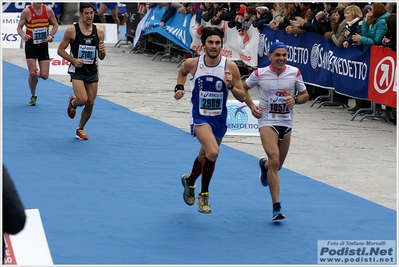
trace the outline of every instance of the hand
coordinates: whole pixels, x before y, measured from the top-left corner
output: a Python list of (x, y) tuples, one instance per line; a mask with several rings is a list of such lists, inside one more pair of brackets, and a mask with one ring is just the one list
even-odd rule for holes
[(25, 41), (27, 41), (32, 38), (28, 35), (27, 34), (23, 34), (25, 35), (21, 38)]
[(355, 43), (359, 43), (361, 40), (362, 36), (357, 33), (354, 35), (352, 35), (352, 39)]
[(232, 85), (233, 76), (231, 72), (231, 71), (226, 69), (224, 73), (225, 74), (225, 78), (224, 80), (226, 84), (227, 87), (231, 87)]
[(255, 118), (260, 119), (262, 116), (262, 110), (259, 106), (255, 106), (255, 105), (251, 107), (250, 106), (252, 114)]
[(105, 42), (100, 42), (99, 49), (99, 50), (102, 54), (106, 53), (106, 47), (104, 43)]
[(84, 64), (83, 61), (84, 63), (83, 59), (76, 58), (75, 60), (74, 58), (74, 62), (72, 62), (75, 67), (77, 68), (81, 68)]
[(286, 32), (286, 33), (291, 34), (293, 33), (293, 26), (288, 26), (285, 28)]
[(385, 37), (382, 39), (382, 44), (386, 45), (386, 44), (390, 42), (391, 40)]
[(161, 29), (162, 28), (164, 28), (164, 24), (166, 23), (162, 22), (160, 24)]
[(53, 42), (53, 36), (52, 35), (48, 35), (47, 38), (47, 42)]
[(343, 42), (343, 47), (346, 48), (349, 46), (349, 43), (346, 41)]
[(345, 30), (344, 35), (345, 38), (349, 36), (350, 32), (349, 30)]
[(177, 90), (175, 94), (174, 93), (174, 97), (177, 101), (178, 100), (180, 99), (184, 96), (185, 92), (184, 90)]
[(286, 106), (289, 107), (293, 107), (295, 104), (295, 100), (293, 96), (290, 96), (286, 97)]

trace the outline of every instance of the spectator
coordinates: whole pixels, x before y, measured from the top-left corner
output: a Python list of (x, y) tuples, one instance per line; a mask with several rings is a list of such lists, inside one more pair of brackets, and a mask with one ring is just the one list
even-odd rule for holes
[[(206, 22), (210, 21), (213, 15), (213, 11), (214, 9), (213, 4), (212, 4), (209, 2), (205, 2), (203, 6), (204, 6), (204, 9), (202, 11), (200, 16), (199, 18), (196, 14), (196, 23), (194, 26), (194, 28), (199, 28), (202, 20)], [(200, 12), (195, 13), (197, 14), (201, 13)]]
[[(390, 48), (394, 51), (396, 51), (396, 41), (397, 37), (396, 33), (397, 29), (397, 21), (396, 14), (392, 13), (386, 18), (387, 32), (382, 41), (382, 45)], [(396, 125), (396, 108), (391, 107), (387, 106), (386, 110), (390, 113), (391, 117), (389, 120), (391, 122), (395, 125)]]
[(332, 30), (331, 28), (331, 24), (330, 22), (331, 16), (335, 9), (338, 5), (338, 3), (329, 3), (325, 2), (324, 5), (324, 11), (316, 14), (316, 32), (320, 34), (323, 34), (327, 32)]
[(252, 25), (260, 31), (261, 31), (265, 24), (268, 24), (272, 21), (273, 17), (273, 16), (270, 10), (265, 6), (258, 6), (260, 7), (256, 7), (256, 18)]
[(371, 7), (367, 13), (364, 21), (362, 24), (362, 35), (356, 33), (352, 38), (355, 43), (359, 43), (369, 45), (382, 45), (382, 40), (387, 32), (387, 28), (385, 20), (389, 15), (385, 7), (382, 3), (376, 2), (371, 5)]
[(344, 14), (344, 8), (337, 8), (333, 14), (331, 20), (331, 25), (332, 31), (328, 32), (325, 33), (325, 38), (328, 40), (332, 40), (337, 47), (342, 47), (342, 44), (345, 40), (346, 22)]
[(385, 6), (388, 13), (392, 14), (392, 13), (396, 14), (396, 2), (386, 2)]
[(300, 10), (295, 3), (284, 3), (283, 8), (284, 17), (283, 22), (279, 23), (278, 25), (278, 29), (283, 30), (284, 30), (289, 26), (291, 25), (290, 20), (295, 20), (296, 17), (301, 16), (301, 12)]
[(237, 6), (236, 4), (235, 9), (233, 17), (232, 15), (228, 23), (228, 27), (231, 28), (232, 28), (236, 27), (237, 23), (238, 20), (242, 20), (243, 18), (244, 12), (246, 8), (247, 7), (245, 3), (241, 3)]
[(345, 39), (343, 43), (343, 47), (346, 48), (350, 45), (353, 44), (352, 36), (356, 33), (361, 33), (361, 24), (363, 16), (362, 10), (356, 5), (351, 5), (347, 7), (346, 6), (344, 13), (345, 18), (346, 22), (345, 31)]
[(160, 27), (163, 28), (164, 28), (165, 24), (168, 20), (174, 16), (177, 11), (177, 9), (176, 4), (179, 4), (177, 3), (167, 3), (163, 5), (166, 6), (166, 10), (164, 14), (161, 19)]
[(313, 13), (311, 9), (312, 4), (310, 3), (299, 3), (299, 8), (301, 12), (301, 17), (295, 17), (295, 20), (290, 20), (290, 25), (285, 28), (287, 29), (285, 29), (288, 34), (292, 34), (296, 36), (296, 35), (301, 34), (306, 32), (306, 30), (301, 27), (297, 26), (296, 27), (295, 21), (299, 19), (303, 19), (306, 21), (308, 21), (312, 19)]
[[(24, 207), (17, 192), (15, 187), (7, 170), (3, 165), (2, 187), (3, 191), (2, 198), (2, 214), (3, 236), (5, 232), (6, 233), (11, 234), (16, 234), (23, 230), (26, 222), (26, 216)], [(3, 239), (3, 260), (5, 255), (5, 249), (4, 236)]]
[(318, 15), (320, 11), (324, 11), (324, 5), (321, 3), (312, 3), (312, 4), (309, 9), (309, 13), (306, 17), (306, 19), (302, 17), (297, 17), (293, 20), (290, 21), (292, 26), (296, 26), (308, 32), (317, 32), (316, 27), (316, 22), (319, 17), (316, 16)]
[(270, 28), (274, 30), (276, 30), (278, 29), (278, 25), (284, 21), (284, 12), (283, 8), (284, 4), (283, 2), (280, 2), (276, 3), (274, 7), (275, 7), (274, 12), (272, 12), (273, 17), (269, 24)]
[(396, 14), (392, 13), (386, 19), (387, 32), (382, 41), (382, 45), (390, 48), (394, 51), (396, 51), (396, 45), (397, 33), (396, 35), (397, 25)]
[(214, 7), (212, 19), (211, 20), (211, 24), (214, 25), (219, 25), (221, 22), (221, 15), (226, 11), (225, 4), (223, 3), (214, 3), (213, 6)]
[(256, 20), (257, 19), (256, 14), (256, 10), (254, 6), (248, 6), (244, 11), (243, 19), (240, 23), (239, 20), (236, 25), (236, 27), (240, 36), (243, 36), (251, 26)]

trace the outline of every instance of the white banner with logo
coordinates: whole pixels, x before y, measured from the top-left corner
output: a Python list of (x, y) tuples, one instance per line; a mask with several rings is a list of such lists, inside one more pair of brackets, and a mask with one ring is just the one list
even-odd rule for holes
[[(50, 48), (49, 50), (50, 64), (50, 75), (69, 75), (67, 72), (70, 62), (64, 59), (57, 54), (57, 49), (55, 48)], [(66, 51), (69, 55), (70, 52), (70, 49), (66, 49)]]
[[(239, 102), (241, 101), (235, 100), (227, 100), (227, 113), (228, 111), (227, 123), (228, 129), (226, 135), (240, 135), (255, 136), (259, 136), (258, 124), (258, 120), (253, 116), (251, 111), (249, 107), (244, 103)], [(259, 104), (259, 100), (254, 100), (255, 105)]]
[(21, 48), (21, 44), (22, 38), (18, 35), (17, 30), (18, 22), (19, 24), (20, 13), (2, 13), (1, 17), (2, 19), (1, 32), (2, 30), (2, 48), (10, 48), (17, 49)]
[(5, 257), (4, 263), (7, 264), (19, 265), (34, 266), (43, 266), (54, 265), (47, 241), (40, 214), (38, 209), (29, 209), (25, 211), (27, 218), (24, 229), (16, 235), (8, 235), (7, 239)]

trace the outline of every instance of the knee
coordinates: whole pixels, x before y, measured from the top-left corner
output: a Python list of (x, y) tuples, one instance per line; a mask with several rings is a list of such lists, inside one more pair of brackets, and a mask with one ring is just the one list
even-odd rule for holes
[(218, 157), (219, 153), (219, 148), (217, 147), (215, 148), (209, 149), (206, 154), (206, 158), (207, 158), (212, 161), (216, 161)]
[(47, 80), (49, 76), (49, 74), (44, 74), (46, 75), (41, 75), (40, 78), (44, 80)]
[(268, 168), (274, 169), (277, 170), (281, 169), (279, 156), (277, 155), (271, 155), (273, 156), (269, 156), (268, 161)]

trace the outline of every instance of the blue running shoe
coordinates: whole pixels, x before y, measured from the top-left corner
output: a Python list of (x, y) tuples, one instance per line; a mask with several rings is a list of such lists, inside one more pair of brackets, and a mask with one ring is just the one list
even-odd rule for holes
[(258, 163), (261, 170), (261, 172), (259, 178), (260, 181), (263, 186), (266, 187), (268, 186), (267, 177), (267, 170), (264, 166), (264, 165), (267, 161), (268, 160), (264, 157), (260, 157), (262, 158), (259, 158)]
[(195, 195), (194, 190), (196, 186), (189, 186), (187, 181), (190, 175), (186, 174), (184, 174), (181, 179), (182, 184), (184, 188), (183, 195), (184, 202), (188, 205), (193, 205), (195, 201)]
[(281, 202), (274, 204), (273, 205), (273, 214), (272, 219), (273, 221), (285, 219), (285, 215), (282, 213), (282, 209), (280, 203)]

